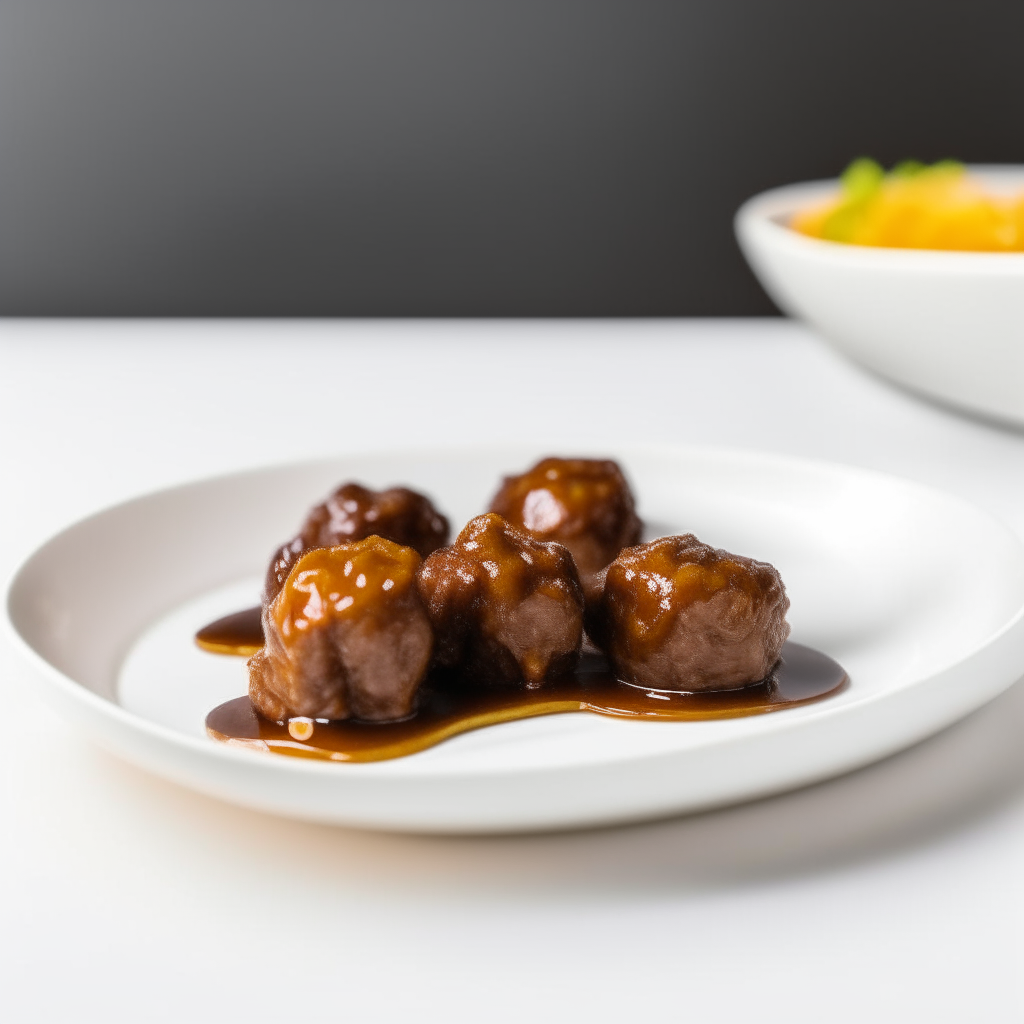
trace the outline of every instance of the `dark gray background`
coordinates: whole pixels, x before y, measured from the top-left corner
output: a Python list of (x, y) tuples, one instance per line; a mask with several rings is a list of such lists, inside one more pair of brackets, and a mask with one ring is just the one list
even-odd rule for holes
[(334, 0), (0, 0), (0, 314), (176, 315), (670, 315), (763, 313), (773, 308), (746, 271), (732, 237), (731, 214), (744, 197), (771, 185), (836, 173), (854, 155), (1024, 162), (1023, 3), (982, 0), (957, 5), (896, 0)]

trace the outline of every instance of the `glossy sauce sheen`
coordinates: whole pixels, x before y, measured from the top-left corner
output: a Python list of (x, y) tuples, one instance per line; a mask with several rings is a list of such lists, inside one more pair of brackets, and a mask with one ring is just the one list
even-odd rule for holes
[(195, 640), (199, 647), (212, 653), (250, 657), (264, 645), (264, 637), (261, 619), (261, 607), (255, 606), (223, 617), (205, 626), (196, 633)]
[[(585, 655), (574, 678), (533, 690), (505, 687), (468, 687), (448, 678), (432, 678), (423, 685), (418, 713), (404, 721), (380, 724), (351, 721), (315, 721), (294, 718), (290, 723), (275, 723), (258, 716), (247, 695), (221, 704), (206, 717), (208, 735), (226, 743), (285, 755), (335, 761), (380, 761), (419, 752), (457, 734), (485, 726), (540, 715), (583, 711), (616, 717), (686, 721), (739, 717), (767, 713), (816, 701), (841, 690), (848, 680), (844, 669), (825, 654), (799, 644), (787, 643), (771, 679), (742, 689), (697, 694), (642, 689), (615, 680), (602, 656)], [(253, 621), (258, 628), (258, 608), (219, 620), (196, 635), (201, 647), (221, 653), (253, 653), (262, 637), (253, 632)]]

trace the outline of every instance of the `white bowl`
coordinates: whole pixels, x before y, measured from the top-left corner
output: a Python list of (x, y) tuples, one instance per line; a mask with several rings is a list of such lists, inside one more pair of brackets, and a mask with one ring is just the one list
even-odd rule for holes
[[(791, 214), (837, 190), (836, 181), (798, 184), (765, 192), (747, 201), (736, 214), (735, 231), (744, 254), (768, 294), (786, 313), (801, 320), (844, 353), (873, 370), (905, 386), (958, 407), (1020, 424), (1024, 423), (1024, 253), (979, 253), (876, 248), (829, 242), (802, 235), (787, 227)], [(969, 170), (996, 191), (1024, 191), (1024, 167), (973, 167)]]

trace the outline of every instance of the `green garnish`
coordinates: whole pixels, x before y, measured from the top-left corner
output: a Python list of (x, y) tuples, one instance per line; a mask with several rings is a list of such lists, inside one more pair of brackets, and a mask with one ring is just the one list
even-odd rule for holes
[(832, 241), (847, 242), (852, 239), (859, 224), (866, 214), (869, 206), (887, 179), (903, 180), (924, 175), (959, 175), (964, 173), (964, 166), (955, 160), (943, 160), (929, 166), (917, 160), (906, 160), (895, 165), (888, 175), (877, 161), (863, 157), (855, 160), (840, 174), (841, 194), (840, 202), (824, 221), (821, 227), (822, 237)]
[(926, 165), (919, 161), (911, 159), (903, 161), (895, 165), (890, 173), (893, 178), (908, 178), (916, 176), (922, 171), (926, 170)]
[(949, 174), (958, 176), (965, 173), (965, 167), (961, 162), (949, 159), (945, 159), (937, 162), (925, 169), (934, 174)]
[(859, 201), (867, 198), (879, 188), (885, 176), (883, 168), (875, 161), (869, 158), (860, 158), (853, 161), (840, 176), (844, 197), (848, 201)]

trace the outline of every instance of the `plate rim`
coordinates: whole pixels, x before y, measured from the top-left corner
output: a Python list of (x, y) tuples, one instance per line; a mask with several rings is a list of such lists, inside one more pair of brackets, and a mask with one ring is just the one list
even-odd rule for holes
[[(384, 458), (436, 457), (449, 459), (460, 456), (494, 459), (506, 453), (538, 452), (538, 445), (508, 443), (495, 445), (368, 447), (315, 458), (287, 460), (211, 474), (136, 495), (74, 520), (35, 546), (11, 573), (4, 590), (4, 631), (23, 659), (49, 684), (49, 692), (64, 702), (84, 707), (90, 716), (142, 735), (146, 739), (229, 765), (301, 776), (372, 779), (389, 784), (411, 782), (414, 776), (428, 780), (465, 779), (467, 772), (457, 766), (417, 767), (414, 772), (380, 771), (377, 765), (345, 765), (343, 775), (336, 764), (303, 759), (282, 758), (208, 741), (132, 712), (61, 671), (34, 648), (15, 623), (13, 609), (18, 587), (49, 548), (96, 519), (190, 489), (199, 489), (216, 482), (258, 477), (286, 470), (296, 470)], [(796, 471), (895, 484), (944, 503), (952, 503), (987, 520), (1024, 554), (1024, 542), (998, 516), (958, 495), (895, 474), (831, 460), (812, 459), (777, 452), (727, 446), (658, 443), (601, 447), (600, 452), (627, 461), (630, 456), (689, 458), (783, 467)], [(893, 698), (893, 692), (884, 690), (841, 705), (807, 705), (799, 716), (763, 715), (764, 724), (752, 734), (732, 737), (712, 737), (697, 747), (731, 746), (762, 735), (808, 730), (820, 723)], [(1010, 617), (965, 655), (901, 686), (900, 693), (910, 693), (956, 670), (1017, 632), (1024, 633), (1024, 599)], [(552, 766), (522, 766), (473, 769), (473, 779), (520, 777), (552, 772)], [(661, 750), (647, 754), (632, 754), (602, 762), (606, 766), (657, 761), (676, 753)], [(968, 709), (979, 706), (1013, 683), (1011, 678)], [(596, 446), (580, 445), (572, 447), (582, 454), (598, 453)], [(111, 747), (90, 728), (89, 738)], [(119, 746), (114, 752), (139, 764)], [(568, 770), (590, 767), (568, 764)], [(848, 770), (843, 767), (822, 777)]]

